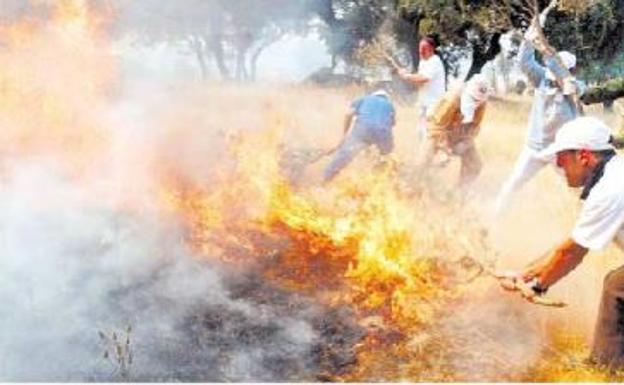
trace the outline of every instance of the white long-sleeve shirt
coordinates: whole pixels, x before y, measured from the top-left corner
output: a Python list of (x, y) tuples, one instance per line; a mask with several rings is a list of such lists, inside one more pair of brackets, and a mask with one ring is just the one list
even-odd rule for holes
[[(529, 80), (535, 88), (534, 99), (529, 118), (527, 141), (527, 147), (539, 151), (543, 149), (553, 142), (556, 133), (562, 125), (578, 116), (577, 107), (571, 98), (565, 96), (560, 89), (552, 87), (546, 75), (547, 69), (562, 78), (565, 71), (552, 56), (544, 59), (546, 67), (539, 64), (535, 58), (535, 51), (531, 43), (524, 41), (519, 49), (519, 62), (521, 71), (526, 74)], [(580, 96), (586, 89), (585, 83), (574, 78)]]

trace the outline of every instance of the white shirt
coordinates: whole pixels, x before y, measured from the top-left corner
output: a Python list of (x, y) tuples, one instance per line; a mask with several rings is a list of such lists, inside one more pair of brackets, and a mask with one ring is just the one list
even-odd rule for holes
[(432, 109), (444, 94), (445, 90), (445, 71), (441, 60), (438, 56), (434, 54), (428, 60), (421, 59), (418, 66), (418, 74), (422, 75), (429, 79), (426, 83), (422, 84), (419, 89), (419, 102), (420, 106), (426, 108), (427, 112), (431, 111)]
[(477, 109), (481, 104), (474, 100), (470, 94), (465, 86), (461, 93), (460, 102), (460, 110), (463, 118), (461, 123), (473, 123), (475, 113)]
[(590, 192), (584, 203), (572, 234), (572, 239), (579, 245), (592, 250), (601, 250), (613, 240), (622, 248), (624, 248), (624, 156), (616, 155), (605, 165), (604, 174)]

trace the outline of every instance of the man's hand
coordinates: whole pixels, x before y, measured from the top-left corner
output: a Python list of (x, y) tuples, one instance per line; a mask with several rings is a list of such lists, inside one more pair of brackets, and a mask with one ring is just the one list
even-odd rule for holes
[(521, 279), (521, 273), (514, 271), (506, 271), (500, 272), (494, 272), (494, 277), (498, 279), (498, 281), (502, 288), (508, 291), (514, 291), (518, 290), (516, 283)]
[(523, 282), (528, 282), (534, 279), (540, 275), (540, 270), (539, 266), (531, 266), (520, 272), (519, 277)]
[(498, 273), (497, 278), (502, 288), (508, 291), (519, 291), (522, 296), (526, 299), (531, 300), (538, 295), (524, 280), (522, 274), (518, 272), (512, 271), (508, 271), (506, 272)]
[(577, 93), (577, 87), (573, 77), (572, 76), (568, 76), (563, 80), (562, 93), (565, 95), (572, 95)]
[(518, 291), (524, 299), (532, 303), (545, 306), (556, 307), (562, 307), (566, 306), (566, 303), (559, 301), (555, 301), (542, 297), (543, 292), (539, 293), (535, 290), (531, 283), (524, 282), (524, 273), (513, 271), (506, 271), (504, 272), (497, 272), (493, 273), (494, 277), (498, 280), (502, 288), (508, 291)]
[(523, 36), (526, 41), (533, 43), (538, 39), (539, 35), (539, 34), (536, 27), (533, 22), (529, 27), (528, 27)]

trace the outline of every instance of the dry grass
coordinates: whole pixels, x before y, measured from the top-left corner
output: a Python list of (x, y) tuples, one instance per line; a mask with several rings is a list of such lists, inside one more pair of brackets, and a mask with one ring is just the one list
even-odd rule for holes
[[(455, 285), (443, 295), (436, 291), (419, 292), (423, 287), (381, 274), (389, 280), (373, 301), (378, 307), (370, 307), (371, 297), (360, 300), (361, 293), (378, 290), (380, 282), (367, 276), (352, 293), (340, 296), (358, 305), (368, 304), (361, 316), (381, 314), (387, 324), (368, 338), (360, 347), (358, 367), (340, 380), (483, 381), (618, 381), (621, 376), (581, 363), (587, 353), (603, 275), (617, 264), (618, 252), (609, 249), (601, 253), (592, 253), (581, 267), (553, 289), (551, 295), (571, 304), (565, 309), (541, 309), (505, 294), (486, 277), (465, 285)], [(371, 156), (361, 155), (339, 177), (334, 185), (319, 189), (320, 174), (329, 159), (323, 159), (307, 168), (296, 191), (282, 193), (278, 198), (280, 210), (301, 210), (312, 216), (310, 224), (300, 225), (301, 213), (291, 212), (288, 217), (276, 216), (298, 241), (299, 249), (288, 258), (302, 258), (301, 253), (320, 240), (326, 245), (333, 234), (320, 225), (351, 215), (368, 222), (372, 198), (396, 205), (410, 240), (407, 260), (404, 255), (392, 262), (414, 277), (437, 273), (430, 266), (418, 271), (409, 266), (429, 257), (453, 262), (466, 255), (482, 260), (496, 251), (499, 266), (519, 268), (555, 245), (567, 235), (573, 225), (579, 205), (576, 195), (552, 169), (545, 169), (523, 189), (505, 217), (494, 223), (491, 218), (491, 203), (522, 146), (530, 100), (519, 98), (492, 101), (478, 143), (485, 167), (467, 203), (462, 203), (451, 190), (459, 168), (456, 160), (432, 178), (420, 193), (406, 198), (366, 187), (375, 186), (374, 176), (370, 176)], [(240, 216), (258, 219), (257, 213), (275, 208), (273, 184), (276, 149), (268, 149), (278, 141), (292, 149), (330, 148), (340, 139), (343, 114), (350, 101), (361, 92), (357, 89), (335, 90), (298, 87), (266, 88), (216, 87), (206, 90), (186, 90), (175, 96), (189, 102), (173, 111), (156, 113), (155, 119), (162, 122), (169, 138), (183, 144), (185, 154), (204, 154), (204, 160), (220, 164), (219, 169), (232, 169), (221, 149), (232, 143), (239, 149), (234, 158), (244, 157), (253, 169), (246, 191), (238, 189), (241, 180), (221, 179), (217, 171), (210, 175), (213, 191), (226, 180), (229, 191), (227, 197), (211, 194), (192, 208), (202, 250), (209, 255), (219, 252), (217, 248), (207, 247), (206, 234), (226, 234)], [(416, 109), (400, 104), (395, 132), (395, 157), (399, 163), (398, 173), (393, 174), (394, 181), (384, 181), (389, 188), (412, 184), (423, 187), (423, 181), (411, 179), (416, 153)], [(206, 175), (188, 171), (197, 157), (176, 155), (167, 157), (169, 172), (185, 179), (206, 179)], [(331, 246), (314, 254), (345, 258), (353, 243), (338, 251), (334, 241)], [(387, 315), (379, 303), (390, 300), (394, 309), (398, 306), (405, 318)], [(247, 141), (250, 132), (261, 133), (268, 130), (272, 133), (268, 141), (259, 137)], [(423, 316), (423, 301), (435, 304), (430, 316)], [(481, 230), (489, 227), (488, 245), (484, 245)], [(215, 205), (228, 208), (227, 212), (209, 211)], [(205, 141), (189, 140), (198, 134), (199, 126)], [(344, 267), (352, 262), (364, 263), (356, 258), (334, 266)], [(270, 277), (275, 278), (286, 271), (272, 269)], [(253, 251), (253, 242), (245, 238), (245, 247)], [(329, 279), (328, 275), (341, 273), (327, 270), (321, 278)], [(381, 214), (395, 217), (395, 212), (381, 210)], [(297, 265), (284, 260), (289, 269)]]

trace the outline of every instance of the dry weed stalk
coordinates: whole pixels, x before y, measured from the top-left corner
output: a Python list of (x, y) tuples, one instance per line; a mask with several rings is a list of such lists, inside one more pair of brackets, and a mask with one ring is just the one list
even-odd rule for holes
[(125, 330), (125, 336), (118, 335), (117, 332), (113, 331), (109, 334), (102, 331), (98, 331), (98, 334), (105, 347), (103, 358), (109, 362), (115, 367), (115, 371), (122, 379), (126, 380), (130, 378), (130, 369), (133, 362), (133, 356), (131, 348), (130, 339), (132, 329), (130, 324)]

